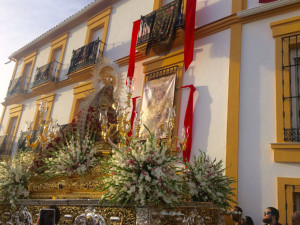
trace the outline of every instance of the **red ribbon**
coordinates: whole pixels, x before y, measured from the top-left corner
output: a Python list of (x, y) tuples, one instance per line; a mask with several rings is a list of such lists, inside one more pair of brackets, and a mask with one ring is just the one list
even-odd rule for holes
[(140, 98), (142, 96), (139, 96), (132, 98), (132, 104), (133, 106), (131, 115), (131, 119), (130, 123), (131, 125), (131, 129), (128, 133), (128, 135), (127, 133), (128, 137), (131, 137), (132, 136), (132, 132), (134, 120), (135, 119), (136, 103), (136, 99)]
[(276, 0), (259, 0), (259, 3), (267, 3), (275, 1)]
[(193, 60), (194, 42), (194, 36), (195, 20), (196, 4), (196, 0), (187, 0), (186, 7), (185, 27), (185, 32), (184, 51), (184, 55), (185, 70), (186, 72), (189, 67), (189, 66)]
[(138, 32), (140, 27), (141, 20), (139, 19), (133, 23), (132, 35), (130, 51), (129, 60), (128, 68), (127, 79), (128, 77), (131, 81), (134, 75), (135, 63), (135, 55)]
[(185, 161), (189, 161), (191, 152), (192, 142), (193, 124), (193, 95), (196, 90), (194, 86), (192, 85), (188, 85), (180, 87), (183, 88), (190, 88), (190, 92), (187, 106), (185, 116), (184, 123), (184, 127), (187, 140), (186, 146), (186, 150), (184, 151), (183, 152), (183, 157)]

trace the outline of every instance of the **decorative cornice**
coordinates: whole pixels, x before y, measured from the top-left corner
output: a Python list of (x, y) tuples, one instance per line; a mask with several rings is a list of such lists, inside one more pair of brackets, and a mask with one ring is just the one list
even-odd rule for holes
[(248, 9), (238, 12), (237, 13), (238, 18), (242, 18), (254, 15), (265, 12), (269, 11), (286, 6), (296, 3), (300, 3), (300, 0), (279, 0), (265, 4), (252, 8)]

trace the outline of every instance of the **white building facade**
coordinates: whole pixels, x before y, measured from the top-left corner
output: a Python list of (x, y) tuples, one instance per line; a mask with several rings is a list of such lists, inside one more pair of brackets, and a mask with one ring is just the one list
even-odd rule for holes
[[(263, 5), (256, 0), (198, 0), (196, 8), (194, 59), (188, 70), (184, 73), (184, 28), (178, 28), (173, 48), (166, 56), (159, 56), (152, 52), (145, 56), (145, 43), (138, 43), (136, 48), (135, 79), (133, 97), (142, 95), (145, 75), (154, 72), (178, 65), (179, 73), (176, 87), (192, 84), (195, 86), (194, 105), (192, 156), (198, 154), (199, 148), (213, 158), (224, 161), (227, 175), (235, 178), (237, 191), (236, 201), (246, 214), (252, 217), (255, 224), (261, 224), (265, 207), (271, 206), (279, 208), (281, 224), (290, 223), (291, 212), (300, 209), (300, 125), (297, 123), (299, 110), (298, 101), (290, 100), (300, 98), (296, 91), (300, 74), (300, 0), (278, 0)], [(47, 100), (47, 117), (57, 119), (59, 124), (70, 123), (80, 108), (80, 103), (91, 88), (91, 72), (96, 60), (76, 68), (71, 62), (77, 50), (93, 43), (100, 44), (90, 56), (95, 60), (102, 55), (118, 65), (121, 72), (126, 78), (133, 22), (172, 1), (158, 0), (115, 0), (111, 1), (97, 0), (92, 3), (14, 53), (9, 58), (15, 61), (16, 65), (6, 99), (3, 103), (4, 109), (0, 121), (2, 136), (6, 136), (5, 148), (1, 149), (2, 156), (15, 154), (20, 136), (26, 125), (26, 121), (33, 121), (33, 126), (38, 127), (37, 111), (42, 101)], [(188, 90), (177, 89), (175, 100), (177, 107), (177, 131), (182, 129), (189, 94)], [(50, 78), (37, 80), (37, 74), (45, 68), (51, 70)]]

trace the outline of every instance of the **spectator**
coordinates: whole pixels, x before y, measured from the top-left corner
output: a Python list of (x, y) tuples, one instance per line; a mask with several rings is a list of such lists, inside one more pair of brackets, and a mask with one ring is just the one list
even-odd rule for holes
[(242, 214), (243, 212), (241, 208), (237, 206), (234, 206), (233, 209), (232, 216), (231, 214), (232, 219), (235, 223), (235, 225), (242, 225)]
[(242, 221), (242, 225), (254, 225), (254, 223), (251, 217), (247, 216), (244, 217), (246, 218)]
[(296, 211), (292, 214), (291, 218), (292, 222), (292, 225), (300, 225), (300, 211)]
[(278, 223), (279, 217), (279, 212), (276, 208), (272, 207), (268, 207), (264, 212), (264, 215), (263, 222), (268, 225), (280, 225), (282, 224)]

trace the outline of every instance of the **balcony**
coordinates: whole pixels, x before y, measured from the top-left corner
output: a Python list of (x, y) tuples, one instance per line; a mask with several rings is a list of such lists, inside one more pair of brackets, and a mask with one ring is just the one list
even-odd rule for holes
[(138, 35), (137, 43), (136, 47), (139, 52), (145, 52), (145, 56), (150, 52), (150, 48), (156, 46), (159, 51), (161, 48), (161, 43), (165, 43), (166, 48), (167, 46), (166, 53), (170, 50), (167, 48), (172, 48), (172, 44), (177, 46), (183, 43), (184, 38), (184, 30), (183, 32), (184, 24), (184, 5), (182, 0), (175, 0), (159, 9), (141, 17), (141, 23)]
[(37, 73), (35, 76), (35, 78), (32, 87), (33, 88), (48, 82), (54, 82), (55, 80), (56, 71), (58, 63), (59, 62), (53, 61), (41, 67), (37, 68)]
[(72, 57), (70, 65), (68, 72), (68, 74), (70, 74), (80, 69), (84, 68), (97, 62), (99, 45), (100, 45), (100, 40), (98, 39), (76, 50), (73, 50)]
[(22, 85), (23, 87), (22, 83), (23, 85), (23, 80), (24, 76), (21, 76), (15, 79), (10, 81), (10, 83), (7, 93), (6, 98), (9, 98), (13, 96), (14, 95), (20, 94), (24, 94), (26, 92), (23, 88)]

